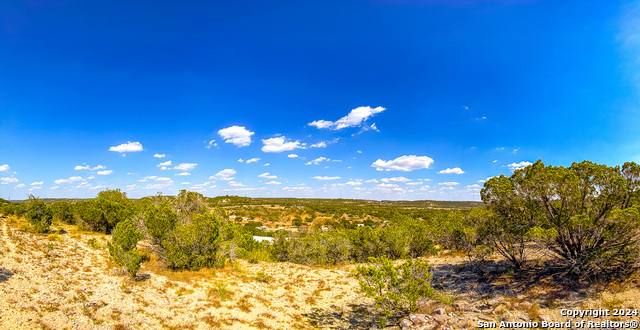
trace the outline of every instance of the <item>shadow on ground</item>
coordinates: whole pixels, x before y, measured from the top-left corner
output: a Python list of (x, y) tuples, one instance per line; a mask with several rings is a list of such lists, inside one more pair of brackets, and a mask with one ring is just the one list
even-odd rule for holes
[(0, 268), (0, 283), (7, 281), (8, 281), (9, 278), (13, 276), (13, 272), (10, 271), (10, 270), (2, 268)]
[(137, 282), (143, 282), (149, 280), (151, 278), (151, 274), (137, 274), (134, 280)]
[(369, 329), (371, 325), (375, 322), (375, 317), (367, 307), (361, 305), (353, 304), (342, 310), (335, 306), (328, 310), (326, 309), (314, 308), (311, 312), (302, 314), (307, 320), (310, 325), (324, 329)]

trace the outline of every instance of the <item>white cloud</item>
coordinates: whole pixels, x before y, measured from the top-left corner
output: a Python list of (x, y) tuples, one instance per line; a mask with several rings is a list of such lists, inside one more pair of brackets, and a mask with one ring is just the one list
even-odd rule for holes
[(188, 172), (184, 172), (175, 174), (173, 175), (177, 176), (187, 176), (192, 174)]
[(33, 186), (39, 186), (43, 185), (44, 182), (42, 181), (38, 182), (34, 182), (29, 185)]
[(102, 165), (98, 165), (98, 166), (92, 168), (92, 170), (101, 170), (106, 169), (106, 166)]
[(400, 187), (396, 184), (386, 183), (381, 183), (383, 184), (379, 184), (374, 187), (387, 188), (393, 188)]
[(480, 190), (481, 188), (481, 186), (477, 184), (473, 184), (471, 185), (467, 185), (466, 188), (470, 190)]
[(0, 168), (0, 172), (4, 171), (8, 171), (9, 169), (9, 165), (7, 164), (3, 164), (5, 165), (1, 165)]
[(59, 186), (54, 186), (49, 188), (50, 190), (54, 190), (59, 189)]
[(74, 167), (74, 170), (89, 170), (90, 168), (91, 167), (85, 164), (84, 166), (78, 165)]
[(113, 146), (108, 150), (121, 153), (132, 152), (136, 152), (143, 151), (143, 146), (138, 142), (132, 142), (128, 141), (127, 143), (121, 144), (117, 146)]
[(276, 181), (268, 181), (270, 182), (266, 182), (265, 184), (270, 185), (279, 185), (283, 183)]
[(194, 163), (182, 163), (178, 165), (173, 167), (173, 169), (183, 171), (189, 171), (194, 169), (198, 164)]
[(278, 177), (275, 175), (271, 175), (267, 172), (264, 173), (260, 175), (257, 176), (261, 178), (271, 179), (275, 179)]
[(381, 181), (386, 183), (391, 182), (408, 182), (412, 180), (404, 177), (393, 177), (391, 178), (385, 178), (381, 179)]
[(247, 185), (244, 185), (238, 182), (232, 181), (228, 181), (228, 185), (235, 187), (244, 187)]
[(67, 179), (59, 179), (54, 181), (54, 182), (56, 185), (69, 183), (81, 181), (85, 181), (86, 180), (79, 176), (74, 176)]
[(299, 187), (283, 187), (282, 190), (291, 191), (311, 192), (313, 192), (313, 189), (310, 187), (301, 186)]
[[(372, 108), (368, 106), (363, 106), (352, 110), (349, 114), (345, 116), (334, 122), (325, 120), (317, 120), (312, 122), (307, 125), (313, 126), (319, 129), (329, 129), (338, 130), (343, 128), (359, 126), (365, 121), (372, 116), (376, 114), (386, 110), (385, 108), (381, 107)], [(370, 128), (376, 129), (375, 125)]]
[(164, 158), (167, 156), (164, 154), (157, 154), (157, 153), (153, 155), (153, 157), (158, 158)]
[(325, 148), (327, 145), (328, 144), (324, 141), (322, 141), (311, 145), (310, 147), (313, 148)]
[(515, 162), (508, 165), (507, 165), (511, 170), (515, 170), (519, 169), (532, 165), (532, 163), (527, 161), (523, 161), (519, 163), (515, 163)]
[(262, 187), (258, 188), (254, 188), (250, 187), (248, 188), (238, 188), (233, 190), (238, 191), (251, 191), (260, 190), (264, 190), (267, 188)]
[(98, 171), (97, 174), (100, 175), (108, 175), (112, 173), (114, 171), (112, 170), (106, 170), (102, 171)]
[(15, 183), (19, 181), (19, 180), (13, 177), (8, 177), (4, 178), (0, 178), (0, 182), (1, 180), (3, 185), (4, 184)]
[[(209, 186), (211, 182), (205, 182), (201, 184), (196, 184), (189, 188), (189, 189), (196, 190), (194, 189), (212, 188), (216, 187), (216, 185), (210, 186)], [(190, 184), (188, 183), (182, 183), (185, 184)]]
[(146, 182), (150, 180), (153, 180), (161, 182), (168, 182), (173, 183), (173, 182), (170, 178), (166, 177), (150, 176), (148, 176), (146, 177), (137, 181), (142, 182)]
[(153, 189), (157, 190), (158, 189), (164, 189), (169, 187), (173, 184), (167, 183), (158, 183), (156, 184), (148, 184), (142, 188), (146, 190)]
[(262, 166), (270, 166), (270, 163), (266, 163)]
[(463, 174), (465, 173), (461, 168), (457, 167), (455, 168), (448, 168), (444, 170), (439, 171), (438, 173), (441, 174)]
[(364, 182), (369, 183), (378, 183), (379, 181), (375, 179), (369, 179), (371, 180), (367, 180)]
[(157, 167), (159, 167), (163, 170), (165, 170), (169, 168), (167, 167), (172, 165), (172, 163), (169, 159), (169, 161), (163, 162), (158, 164)]
[(352, 186), (357, 186), (362, 185), (362, 180), (352, 180), (347, 182), (346, 181), (345, 185)]
[(317, 120), (312, 122), (311, 122), (307, 125), (312, 126), (314, 126), (319, 129), (329, 128), (333, 126), (335, 124), (331, 121), (321, 120)]
[(241, 158), (236, 161), (243, 163), (241, 162), (243, 162), (245, 161)]
[(405, 184), (410, 185), (421, 185), (424, 183), (422, 182), (408, 182)]
[(208, 149), (211, 149), (212, 145), (213, 146), (217, 147), (217, 142), (216, 144), (215, 140), (211, 140), (207, 143), (207, 141), (205, 141), (203, 142), (208, 144), (208, 145), (204, 146)]
[(229, 181), (234, 179), (233, 174), (234, 176), (237, 172), (233, 169), (225, 169), (210, 177), (209, 179), (216, 180), (222, 180)]
[(42, 189), (42, 187), (38, 186), (34, 187), (33, 187), (28, 190), (31, 191)]
[(291, 158), (295, 158), (300, 157), (296, 154), (290, 154), (286, 157)]
[(449, 186), (458, 185), (461, 183), (455, 182), (441, 182), (443, 183), (438, 183), (438, 185), (445, 186)]
[(260, 160), (262, 159), (260, 158), (253, 158), (249, 159), (245, 162), (248, 164), (259, 161)]
[(232, 126), (219, 130), (218, 133), (223, 139), (227, 143), (231, 143), (239, 147), (247, 146), (252, 143), (251, 136), (255, 134), (255, 133), (248, 130), (244, 127), (236, 126)]
[(336, 180), (341, 178), (337, 176), (332, 177), (326, 176), (316, 176), (311, 178), (322, 181), (331, 180)]
[(434, 161), (430, 158), (426, 156), (405, 155), (397, 158), (393, 160), (385, 161), (379, 159), (370, 166), (374, 167), (380, 171), (384, 170), (389, 171), (395, 170), (404, 171), (411, 171), (419, 169), (427, 169)]
[(2, 177), (4, 178), (0, 178), (1, 184), (17, 183), (19, 180), (17, 178), (11, 177)]
[(321, 162), (326, 161), (330, 161), (330, 159), (325, 157), (320, 157), (306, 163), (304, 164), (307, 165), (317, 165)]
[(284, 136), (279, 136), (281, 137), (276, 137), (268, 139), (263, 139), (262, 141), (264, 145), (261, 149), (264, 152), (275, 152), (277, 153), (285, 151), (289, 151), (300, 148), (304, 149), (305, 144), (298, 141), (287, 141)]

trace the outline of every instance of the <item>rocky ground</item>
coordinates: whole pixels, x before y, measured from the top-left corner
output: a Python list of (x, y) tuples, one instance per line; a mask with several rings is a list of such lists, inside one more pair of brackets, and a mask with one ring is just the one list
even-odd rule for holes
[[(353, 265), (334, 267), (312, 267), (286, 263), (248, 263), (242, 259), (219, 270), (204, 269), (196, 272), (174, 272), (164, 269), (154, 256), (144, 262), (136, 281), (121, 273), (109, 262), (106, 246), (109, 236), (78, 231), (74, 226), (53, 226), (50, 234), (33, 234), (26, 230), (25, 223), (15, 218), (0, 218), (0, 329), (149, 329), (172, 328), (213, 329), (367, 329), (375, 327), (376, 311), (371, 300), (360, 292), (357, 279), (352, 276)], [(559, 283), (551, 276), (539, 276), (539, 272), (516, 276), (506, 271), (498, 257), (484, 268), (486, 275), (480, 277), (464, 256), (448, 254), (430, 258), (436, 295), (433, 299), (421, 301), (419, 311), (401, 320), (400, 327), (404, 329), (476, 329), (480, 322), (528, 322), (580, 320), (640, 320), (638, 315), (572, 319), (560, 314), (560, 309), (617, 308), (637, 308), (640, 304), (640, 292), (635, 281), (577, 288), (567, 283)]]

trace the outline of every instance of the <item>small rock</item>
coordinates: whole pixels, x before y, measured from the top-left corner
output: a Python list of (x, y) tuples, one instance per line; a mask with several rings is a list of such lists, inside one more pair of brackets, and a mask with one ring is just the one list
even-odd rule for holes
[(486, 321), (494, 321), (494, 319), (490, 317), (484, 315), (480, 315), (479, 314), (478, 319)]
[(427, 323), (428, 319), (429, 316), (428, 316), (424, 314), (411, 314), (409, 317), (409, 318), (415, 326), (416, 325), (422, 325), (426, 323)]
[(453, 308), (454, 306), (457, 310), (471, 312), (478, 312), (478, 310), (473, 306), (467, 302), (463, 300), (460, 300), (453, 303)]
[(434, 317), (434, 320), (439, 323), (442, 324), (446, 323), (450, 318), (449, 316), (445, 315), (438, 315)]
[(406, 318), (402, 320), (399, 325), (401, 329), (410, 329), (413, 327), (414, 323), (410, 320), (407, 318)]
[(508, 311), (505, 305), (504, 304), (500, 304), (491, 312), (496, 315), (500, 315), (506, 313)]
[(520, 303), (519, 305), (520, 309), (525, 310), (527, 310), (531, 308), (532, 307), (532, 303), (528, 302), (525, 301), (525, 302)]
[(435, 314), (440, 315), (444, 315), (445, 313), (445, 312), (444, 308), (440, 308), (435, 310)]
[(542, 321), (549, 322), (551, 322), (551, 317), (547, 315), (539, 315), (539, 319)]
[(487, 301), (485, 305), (489, 307), (493, 307), (499, 304), (500, 304), (500, 300), (496, 298), (494, 298), (492, 299), (488, 301)]

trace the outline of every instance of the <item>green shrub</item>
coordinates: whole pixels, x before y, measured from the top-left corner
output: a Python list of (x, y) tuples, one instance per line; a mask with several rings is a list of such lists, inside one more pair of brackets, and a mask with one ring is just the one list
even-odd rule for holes
[(179, 222), (169, 236), (162, 240), (163, 253), (163, 257), (170, 268), (177, 269), (198, 269), (202, 267), (224, 267), (225, 259), (220, 248), (221, 239), (220, 234), (220, 222), (215, 215), (207, 213), (208, 214), (196, 214), (193, 218), (190, 223), (186, 224)]
[(268, 283), (272, 280), (273, 276), (267, 274), (262, 271), (259, 271), (255, 276), (256, 281), (263, 283)]
[(366, 265), (362, 265), (357, 268), (357, 274), (360, 279), (360, 289), (368, 296), (374, 298), (376, 307), (382, 308), (382, 315), (379, 321), (379, 326), (383, 327), (386, 323), (388, 317), (401, 316), (413, 312), (417, 309), (417, 300), (422, 297), (433, 297), (434, 291), (429, 283), (432, 276), (428, 269), (429, 265), (426, 261), (409, 259), (400, 266), (394, 266), (392, 261), (384, 256), (379, 258), (370, 258), (370, 262)]
[(51, 207), (39, 199), (36, 198), (31, 194), (27, 203), (25, 216), (26, 218), (32, 226), (34, 231), (38, 233), (46, 233), (51, 225), (53, 216), (52, 214)]
[(131, 219), (134, 209), (133, 203), (126, 197), (126, 193), (122, 192), (118, 189), (114, 190), (107, 190), (99, 192), (95, 199), (80, 201), (74, 204), (74, 215), (77, 223), (81, 228), (93, 231), (102, 232), (109, 234), (118, 223), (127, 219)]
[(168, 201), (163, 201), (159, 206), (151, 206), (144, 211), (144, 224), (149, 234), (154, 242), (158, 243), (165, 239), (174, 228), (177, 222), (177, 214), (171, 207)]
[(125, 267), (128, 273), (133, 277), (135, 277), (140, 267), (142, 260), (142, 258), (136, 248), (137, 243), (142, 237), (142, 233), (134, 227), (130, 220), (125, 220), (118, 223), (115, 228), (112, 238), (112, 241), (108, 243), (108, 249), (112, 260), (118, 264)]
[(70, 224), (75, 224), (73, 213), (73, 208), (70, 202), (63, 201), (59, 201), (52, 204), (51, 207), (53, 215), (53, 220), (58, 223), (59, 222)]
[(222, 301), (228, 300), (229, 299), (234, 295), (233, 291), (229, 289), (227, 285), (223, 283), (221, 283), (217, 284), (208, 290), (208, 296), (211, 297), (216, 298)]

